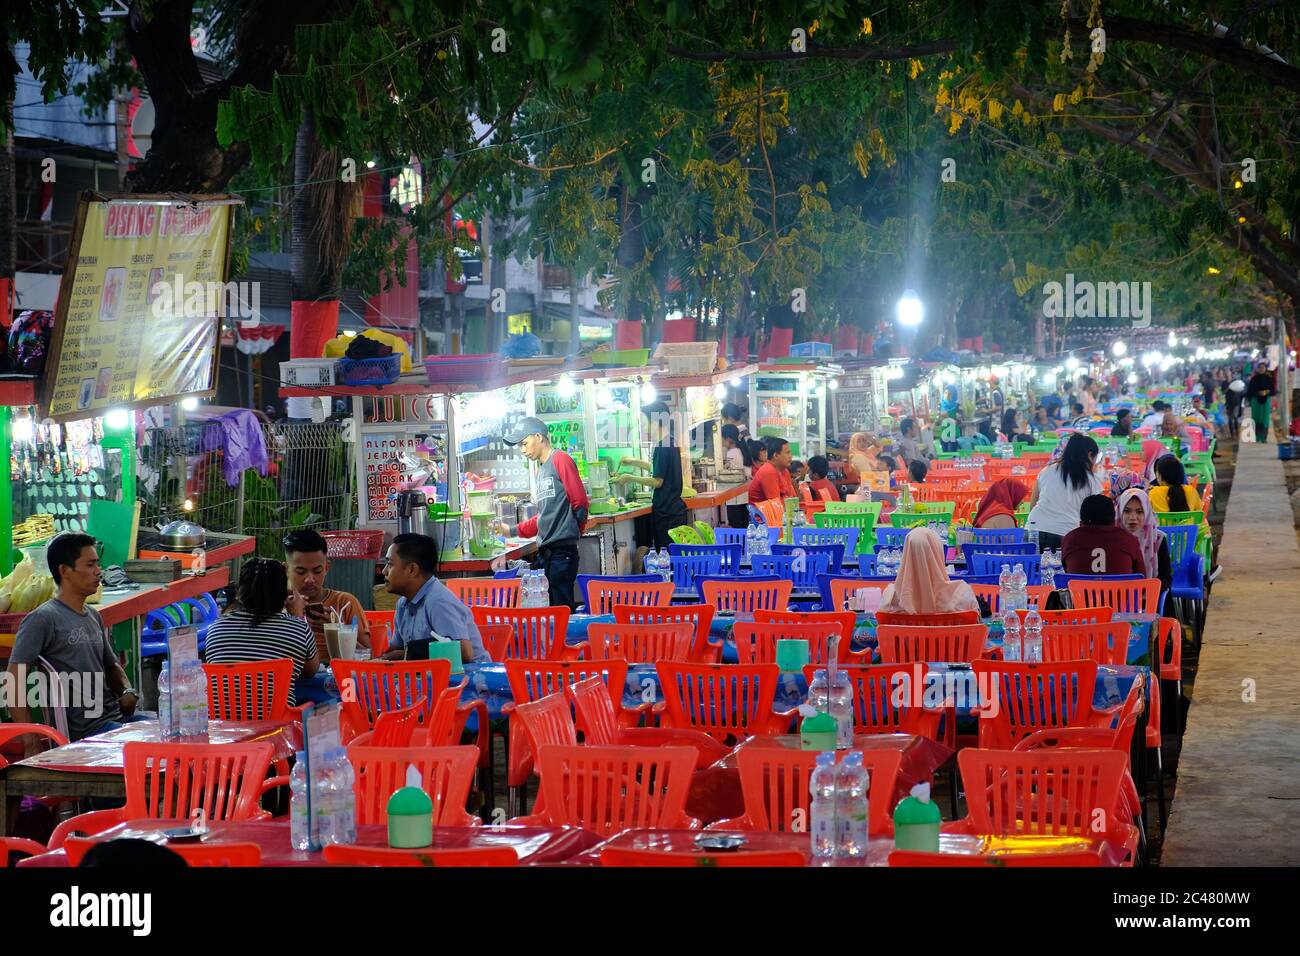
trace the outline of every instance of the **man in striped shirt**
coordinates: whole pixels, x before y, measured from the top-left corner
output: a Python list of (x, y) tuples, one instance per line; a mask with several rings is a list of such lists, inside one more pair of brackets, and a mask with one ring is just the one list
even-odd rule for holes
[(305, 599), (290, 593), (285, 565), (277, 561), (259, 558), (246, 562), (241, 569), (237, 592), (237, 603), (209, 628), (205, 642), (204, 659), (209, 663), (237, 663), (289, 659), (293, 661), (292, 679), (289, 690), (289, 706), (296, 705), (295, 684), (316, 674), (320, 661), (316, 640), (305, 618)]

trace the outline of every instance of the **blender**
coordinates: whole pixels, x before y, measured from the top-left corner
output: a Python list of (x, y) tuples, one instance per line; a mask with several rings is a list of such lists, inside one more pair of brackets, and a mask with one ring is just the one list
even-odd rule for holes
[(492, 491), (477, 491), (467, 494), (468, 511), (472, 528), (469, 544), (470, 555), (481, 558), (494, 556), (497, 547), (494, 529), (497, 518)]

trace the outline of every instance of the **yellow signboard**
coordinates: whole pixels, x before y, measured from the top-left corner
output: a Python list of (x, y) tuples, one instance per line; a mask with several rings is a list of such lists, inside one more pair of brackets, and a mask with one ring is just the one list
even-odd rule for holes
[(189, 200), (152, 196), (104, 197), (86, 193), (80, 199), (67, 268), (62, 278), (51, 347), (45, 370), (43, 400), (46, 415), (58, 421), (99, 415), (110, 408), (143, 407), (171, 402), (184, 395), (213, 394), (216, 386), (217, 350), (222, 315), (239, 314), (248, 307), (248, 291), (227, 283), (234, 200), (222, 196)]

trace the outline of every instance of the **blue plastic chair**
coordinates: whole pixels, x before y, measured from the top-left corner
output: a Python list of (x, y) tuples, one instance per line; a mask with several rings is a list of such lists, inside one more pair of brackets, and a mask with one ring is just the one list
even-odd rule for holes
[(874, 576), (877, 572), (877, 562), (878, 556), (876, 552), (858, 554), (858, 559), (859, 573), (864, 576)]
[(793, 529), (793, 543), (798, 546), (814, 545), (819, 546), (836, 544), (840, 545), (840, 556), (833, 570), (838, 571), (845, 554), (851, 555), (856, 553), (860, 529), (855, 527), (837, 528), (798, 527)]
[(969, 584), (987, 584), (998, 585), (1000, 575), (982, 575), (966, 573), (958, 573), (953, 580), (960, 580)]
[[(797, 550), (802, 550), (806, 555), (819, 554), (826, 555), (830, 563), (823, 571), (831, 573), (839, 573), (842, 569), (843, 556), (846, 550), (844, 545), (839, 543), (825, 543), (821, 544), (805, 543), (799, 543), (796, 537), (796, 543), (792, 545), (785, 545), (777, 544), (772, 546), (772, 554), (792, 554)], [(815, 580), (807, 586), (815, 587)]]
[(195, 623), (198, 628), (198, 646), (200, 651), (204, 650), (206, 635), (210, 626), (220, 618), (220, 610), (212, 594), (206, 593), (147, 612), (144, 618), (141, 631), (141, 657), (165, 656), (167, 652), (166, 631), (168, 627)]
[(835, 580), (850, 580), (856, 582), (860, 582), (865, 586), (876, 584), (893, 584), (897, 579), (893, 577), (863, 576), (841, 573), (843, 574), (819, 574), (817, 586), (821, 597), (820, 610), (825, 611), (838, 611), (844, 609), (835, 606), (831, 592), (831, 582)]
[(1190, 524), (1165, 526), (1160, 529), (1166, 536), (1170, 559), (1172, 578), (1169, 595), (1176, 600), (1183, 613), (1178, 616), (1199, 636), (1203, 625), (1204, 604), (1206, 600), (1204, 556), (1196, 551), (1196, 544), (1200, 531), (1200, 526)]
[(697, 578), (703, 576), (719, 576), (722, 572), (723, 557), (719, 554), (691, 554), (687, 555), (670, 555), (673, 582), (676, 589), (688, 589), (695, 586)]
[(889, 548), (894, 549), (903, 547), (906, 536), (911, 529), (907, 528), (877, 527), (875, 531), (876, 537), (876, 548)]
[(662, 578), (657, 574), (604, 575), (578, 574), (575, 581), (578, 591), (582, 594), (584, 604), (590, 607), (590, 601), (588, 593), (588, 586), (591, 581), (626, 583), (652, 583), (661, 582)]
[(1024, 529), (1018, 527), (1010, 529), (985, 529), (979, 528), (971, 530), (973, 544), (981, 545), (1024, 544)]
[(677, 555), (688, 555), (713, 554), (720, 555), (722, 560), (722, 574), (739, 574), (744, 551), (743, 547), (736, 545), (692, 545), (670, 544), (668, 550), (670, 556)]
[(995, 544), (963, 543), (962, 550), (966, 565), (970, 566), (972, 562), (972, 555), (981, 552), (985, 553), (1008, 554), (1027, 556), (1039, 554), (1038, 546), (1032, 543), (1010, 544)]
[(1028, 585), (1037, 585), (1041, 583), (1041, 556), (1035, 553), (1027, 555), (1015, 553), (975, 552), (967, 566), (967, 574), (980, 577), (993, 576), (995, 584), (1000, 574), (1002, 565), (1007, 564), (1013, 567), (1017, 564), (1023, 565), (1026, 572)]
[(718, 545), (732, 545), (739, 546), (743, 549), (745, 545), (747, 528), (715, 527), (714, 532), (714, 543)]
[(790, 554), (755, 555), (751, 557), (751, 566), (754, 576), (763, 576), (772, 575), (792, 581), (795, 587), (801, 589), (817, 588), (819, 584), (819, 576), (831, 573), (831, 556), (827, 553), (806, 551), (803, 571), (795, 570), (796, 555)]
[(493, 577), (495, 579), (512, 579), (518, 577), (520, 573), (520, 569), (509, 569), (505, 570), (494, 572)]

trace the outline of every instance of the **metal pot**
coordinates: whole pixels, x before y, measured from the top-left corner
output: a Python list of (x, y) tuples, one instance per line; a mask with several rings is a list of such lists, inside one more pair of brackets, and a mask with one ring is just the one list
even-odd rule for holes
[(206, 532), (201, 526), (194, 522), (183, 519), (178, 519), (161, 526), (158, 530), (161, 541), (165, 548), (187, 549), (206, 546)]
[(531, 518), (536, 517), (538, 510), (536, 505), (532, 503), (522, 503), (517, 506), (516, 512), (517, 514), (517, 523), (521, 523)]

